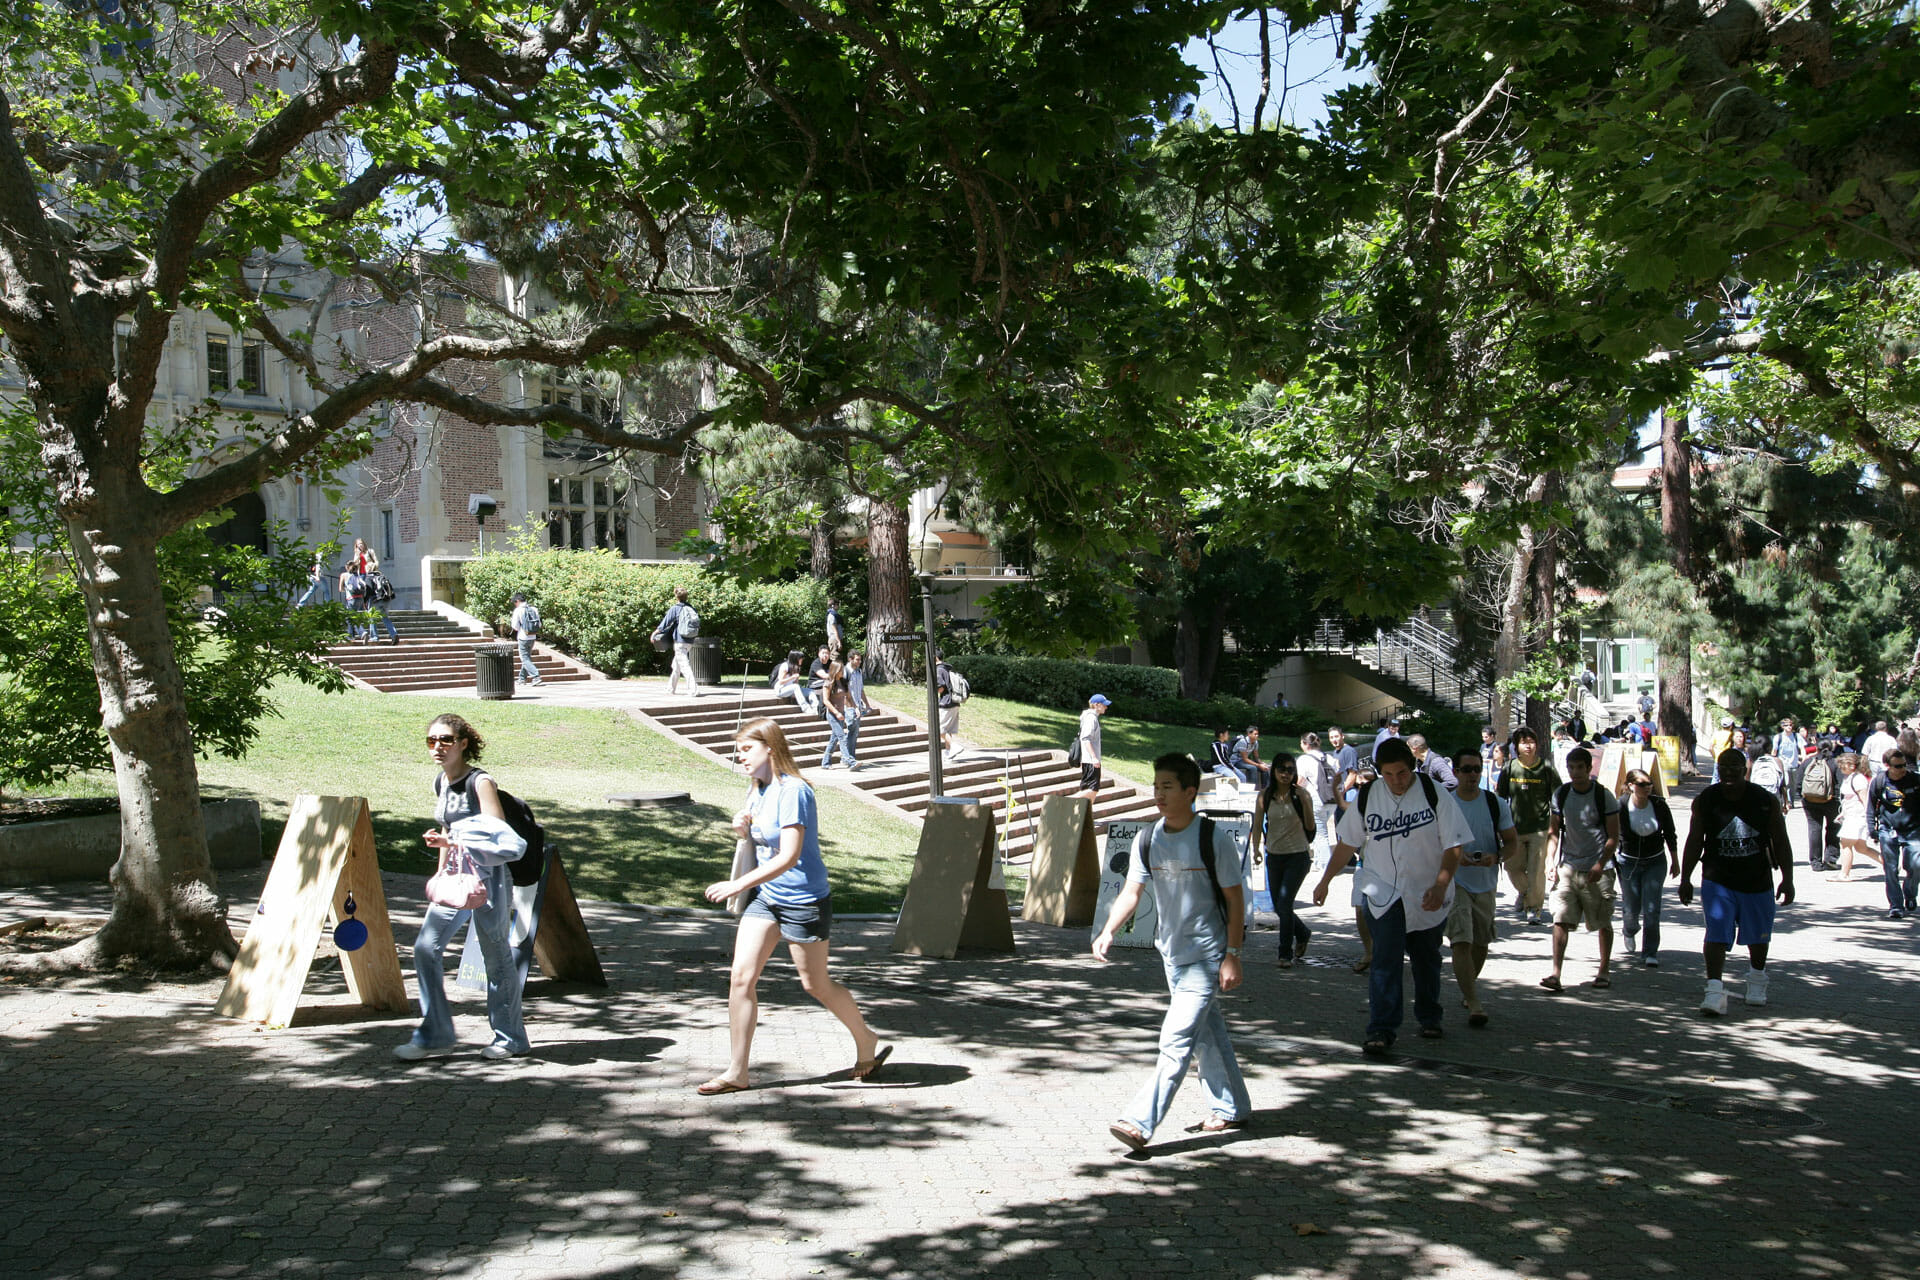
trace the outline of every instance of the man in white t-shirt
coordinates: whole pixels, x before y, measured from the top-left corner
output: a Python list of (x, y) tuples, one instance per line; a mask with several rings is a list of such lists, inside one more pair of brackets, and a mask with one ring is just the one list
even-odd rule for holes
[(1097, 793), (1102, 784), (1102, 749), (1101, 720), (1112, 703), (1104, 694), (1095, 694), (1089, 700), (1088, 707), (1081, 713), (1077, 737), (1081, 754), (1081, 778), (1080, 793), (1091, 799), (1097, 799)]
[[(1106, 962), (1116, 932), (1133, 914), (1150, 883), (1153, 889), (1157, 920), (1156, 946), (1162, 957), (1171, 997), (1161, 1030), (1157, 1070), (1110, 1129), (1115, 1138), (1135, 1152), (1147, 1146), (1194, 1058), (1212, 1111), (1199, 1128), (1212, 1133), (1243, 1126), (1252, 1112), (1250, 1101), (1217, 998), (1241, 984), (1245, 915), (1238, 846), (1231, 829), (1202, 819), (1193, 811), (1200, 781), (1198, 766), (1187, 755), (1169, 752), (1154, 761), (1154, 798), (1162, 818), (1134, 841), (1125, 886), (1116, 897), (1105, 926), (1092, 942), (1093, 956)], [(1212, 858), (1202, 856), (1200, 834), (1211, 829)]]
[(1863, 744), (1860, 754), (1869, 765), (1873, 776), (1878, 777), (1886, 771), (1883, 759), (1885, 753), (1898, 747), (1898, 739), (1890, 733), (1888, 724), (1885, 720), (1875, 721), (1874, 729)]
[(1436, 1039), (1442, 1035), (1441, 944), (1453, 897), (1453, 878), (1472, 833), (1453, 796), (1414, 770), (1413, 752), (1401, 738), (1378, 744), (1378, 783), (1365, 786), (1340, 820), (1336, 845), (1312, 898), (1317, 906), (1325, 903), (1332, 880), (1360, 852), (1362, 861), (1356, 878), (1373, 941), (1369, 981), (1370, 1016), (1362, 1050), (1371, 1056), (1384, 1056), (1391, 1048), (1403, 1017), (1402, 956), (1411, 962), (1415, 989), (1414, 1012), (1423, 1038)]

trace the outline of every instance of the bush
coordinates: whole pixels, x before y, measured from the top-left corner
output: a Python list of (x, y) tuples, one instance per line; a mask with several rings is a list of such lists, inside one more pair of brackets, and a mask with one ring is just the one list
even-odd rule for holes
[(1103, 693), (1119, 704), (1125, 698), (1174, 699), (1178, 692), (1178, 674), (1169, 669), (1055, 659), (981, 654), (949, 655), (949, 664), (966, 676), (974, 694), (1066, 710), (1082, 710), (1093, 693)]
[(700, 617), (702, 638), (717, 638), (730, 668), (747, 661), (771, 667), (792, 649), (813, 650), (823, 641), (826, 587), (816, 580), (747, 584), (704, 573), (700, 564), (649, 565), (627, 562), (607, 551), (585, 552), (562, 550), (492, 554), (466, 564), (468, 611), (485, 621), (502, 622), (510, 615), (512, 594), (522, 591), (542, 612), (542, 640), (611, 675), (666, 672), (672, 656), (653, 651), (650, 634), (672, 601), (675, 586), (687, 586)]

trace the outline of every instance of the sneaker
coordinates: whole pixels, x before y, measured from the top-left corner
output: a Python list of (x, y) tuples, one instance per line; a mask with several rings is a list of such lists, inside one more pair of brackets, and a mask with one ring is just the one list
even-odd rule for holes
[(411, 1040), (395, 1048), (393, 1052), (396, 1058), (403, 1061), (417, 1061), (433, 1057), (450, 1055), (458, 1049), (457, 1043), (444, 1046), (430, 1047)]
[(1725, 1014), (1727, 1007), (1727, 998), (1722, 980), (1708, 980), (1705, 992), (1699, 1008), (1701, 1013), (1711, 1016), (1720, 1016)]
[(481, 1050), (481, 1055), (484, 1059), (493, 1060), (503, 1060), (518, 1056), (521, 1052), (504, 1043), (496, 1041), (490, 1043)]
[(1899, 908), (1893, 908), (1888, 911), (1886, 918), (1890, 920), (1900, 920), (1904, 918), (1904, 914)]
[(1769, 981), (1768, 972), (1764, 970), (1752, 970), (1745, 988), (1745, 1003), (1750, 1006), (1765, 1006), (1768, 1002), (1768, 989)]
[(1644, 968), (1658, 968), (1659, 966), (1657, 955), (1649, 953), (1642, 957), (1641, 963)]
[(1624, 953), (1628, 955), (1633, 955), (1638, 953), (1638, 947), (1637, 936), (1634, 934), (1625, 934), (1623, 939)]

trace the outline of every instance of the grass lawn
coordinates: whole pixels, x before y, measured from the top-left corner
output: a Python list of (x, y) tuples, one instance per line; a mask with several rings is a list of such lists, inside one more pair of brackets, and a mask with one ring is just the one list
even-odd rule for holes
[[(1067, 750), (1077, 732), (1079, 714), (976, 695), (961, 706), (961, 740), (985, 747)], [(1203, 729), (1127, 720), (1110, 712), (1102, 722), (1103, 767), (1109, 775), (1116, 774), (1150, 788), (1153, 759), (1169, 752), (1186, 752), (1205, 762), (1212, 735)], [(925, 686), (895, 685), (866, 687), (870, 701), (924, 719), (926, 712)], [(1297, 749), (1297, 743), (1287, 743), (1288, 750)]]
[[(432, 824), (432, 765), (425, 752), (424, 731), (433, 716), (447, 710), (469, 716), (487, 742), (483, 764), (504, 787), (528, 801), (565, 857), (574, 889), (584, 897), (617, 902), (706, 907), (700, 891), (728, 873), (735, 841), (727, 825), (745, 795), (744, 775), (649, 732), (620, 712), (455, 700), (443, 705), (421, 698), (353, 691), (331, 697), (292, 683), (274, 691), (281, 718), (266, 720), (254, 749), (243, 760), (201, 760), (202, 793), (212, 798), (243, 797), (260, 801), (267, 854), (277, 848), (291, 797), (304, 792), (366, 796), (371, 806), (381, 862), (389, 870), (430, 874), (434, 862), (420, 837)], [(892, 911), (904, 893), (918, 837), (917, 827), (831, 789), (819, 791), (823, 852), (830, 869), (838, 912)], [(632, 810), (606, 805), (608, 794), (655, 789), (687, 790), (693, 804), (666, 809)], [(113, 795), (111, 774), (75, 778), (40, 794)]]

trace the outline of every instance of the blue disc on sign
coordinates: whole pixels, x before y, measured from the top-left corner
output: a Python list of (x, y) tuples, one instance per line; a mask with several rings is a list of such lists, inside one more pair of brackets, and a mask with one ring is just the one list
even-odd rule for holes
[(353, 917), (341, 922), (334, 931), (333, 940), (337, 949), (344, 952), (356, 951), (366, 944), (368, 937), (368, 930), (364, 923)]

